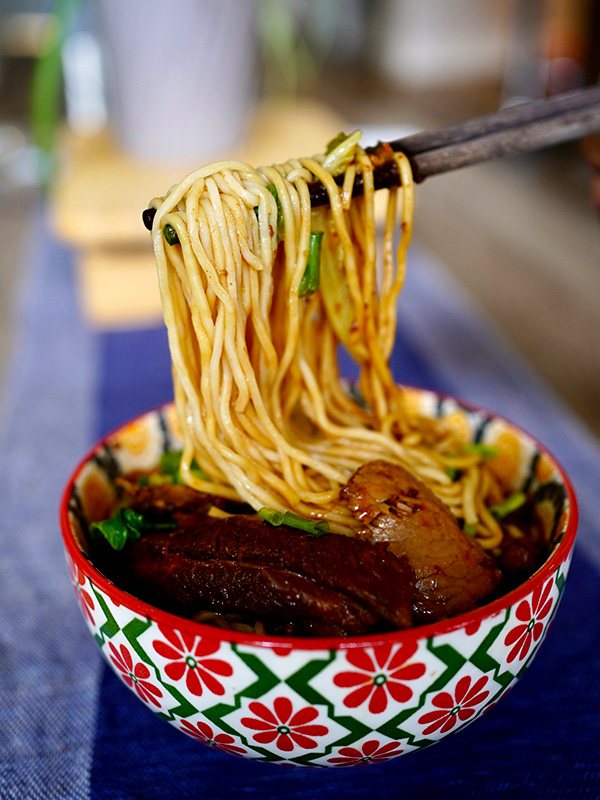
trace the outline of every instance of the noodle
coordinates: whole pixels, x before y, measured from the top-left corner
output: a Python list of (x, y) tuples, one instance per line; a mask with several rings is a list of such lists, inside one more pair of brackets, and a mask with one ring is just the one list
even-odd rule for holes
[[(394, 154), (402, 186), (390, 189), (383, 233), (377, 240), (372, 162), (353, 136), (345, 138), (332, 153), (258, 169), (238, 161), (222, 161), (197, 170), (152, 204), (156, 211), (153, 227), (154, 250), (173, 366), (175, 400), (184, 441), (181, 471), (186, 484), (221, 497), (243, 500), (257, 510), (263, 507), (328, 521), (333, 531), (352, 535), (359, 524), (339, 498), (339, 489), (368, 460), (381, 459), (404, 466), (426, 482), (460, 519), (474, 526), (485, 547), (497, 546), (499, 526), (487, 510), (484, 492), (490, 481), (481, 478), (482, 457), (459, 454), (443, 431), (428, 431), (405, 408), (403, 390), (394, 383), (388, 364), (394, 341), (397, 299), (404, 281), (407, 248), (411, 238), (414, 199), (411, 167), (404, 154)], [(360, 366), (358, 386), (364, 402), (360, 404), (346, 391), (335, 361), (341, 343)], [(304, 295), (301, 291), (315, 232), (321, 237), (319, 290)], [(311, 209), (308, 184), (316, 179), (324, 185), (329, 201), (327, 208)], [(179, 244), (168, 244), (162, 232), (168, 224), (175, 230)], [(352, 197), (353, 183), (360, 174), (364, 188), (362, 197)], [(209, 479), (199, 479), (191, 467), (195, 459)], [(395, 255), (394, 244), (398, 214), (401, 234)], [(454, 481), (447, 470), (460, 466), (461, 476)], [(331, 171), (344, 171), (341, 188)]]

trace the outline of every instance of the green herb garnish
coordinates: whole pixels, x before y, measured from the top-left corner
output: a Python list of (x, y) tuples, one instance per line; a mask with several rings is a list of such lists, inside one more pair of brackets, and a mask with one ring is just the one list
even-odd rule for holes
[(283, 513), (277, 510), (266, 507), (262, 507), (257, 513), (258, 517), (268, 522), (274, 526), (280, 526), (283, 522), (284, 517)]
[(262, 507), (257, 513), (259, 517), (274, 526), (284, 525), (301, 530), (315, 536), (319, 536), (329, 532), (329, 523), (324, 520), (315, 521), (295, 514), (289, 511), (283, 513), (277, 510), (266, 507)]
[(349, 137), (344, 132), (340, 132), (333, 138), (329, 141), (326, 147), (325, 155), (329, 155), (340, 145)]
[(179, 450), (180, 451), (166, 451), (161, 454), (158, 465), (162, 475), (169, 478), (172, 483), (177, 484), (181, 484), (180, 468), (182, 455), (183, 451)]
[[(167, 451), (162, 454), (159, 460), (160, 475), (149, 475), (149, 484), (154, 485), (162, 483), (172, 483), (178, 485), (183, 485), (183, 481), (181, 475), (181, 462), (183, 451), (179, 450), (176, 451)], [(210, 481), (210, 477), (205, 473), (194, 458), (190, 465), (190, 472), (192, 476), (200, 480), (206, 481)]]
[(527, 499), (526, 495), (521, 492), (516, 492), (507, 497), (503, 502), (490, 507), (490, 513), (497, 519), (502, 519), (517, 510), (524, 505)]
[(90, 523), (89, 532), (92, 539), (97, 540), (105, 539), (114, 550), (122, 550), (126, 545), (135, 541), (144, 535), (157, 532), (169, 532), (175, 530), (176, 526), (175, 522), (169, 519), (162, 522), (155, 522), (151, 521), (132, 509), (125, 508), (119, 510), (112, 518), (100, 522)]
[(283, 524), (295, 528), (302, 530), (313, 535), (322, 535), (329, 532), (329, 523), (323, 520), (315, 521), (292, 513), (287, 510), (284, 514)]
[(321, 246), (323, 235), (323, 231), (318, 231), (310, 233), (309, 253), (307, 263), (299, 288), (299, 297), (306, 297), (310, 296), (318, 290), (320, 281), (320, 262)]
[(175, 245), (180, 243), (177, 232), (174, 227), (170, 224), (166, 224), (163, 229), (163, 234), (165, 239), (169, 245)]
[(475, 536), (477, 532), (478, 528), (478, 525), (474, 523), (470, 523), (472, 524), (466, 523), (463, 527), (464, 532), (468, 535), (471, 536)]
[(330, 142), (327, 147), (327, 151), (322, 162), (322, 166), (334, 175), (342, 173), (355, 158), (356, 154), (356, 149), (362, 135), (360, 129), (348, 135), (341, 134)]
[(464, 454), (477, 454), (485, 458), (490, 459), (496, 457), (499, 453), (498, 449), (492, 446), (481, 443), (471, 443), (463, 445), (461, 448), (460, 452)]
[(276, 201), (277, 211), (277, 236), (278, 242), (283, 236), (285, 224), (281, 204), (276, 188), (273, 184), (269, 184), (265, 187), (272, 195)]

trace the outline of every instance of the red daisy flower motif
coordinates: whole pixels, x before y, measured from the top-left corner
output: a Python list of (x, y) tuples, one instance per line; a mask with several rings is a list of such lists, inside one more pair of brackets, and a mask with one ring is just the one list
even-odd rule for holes
[(482, 676), (471, 686), (471, 676), (465, 676), (458, 681), (455, 688), (454, 696), (446, 691), (438, 693), (432, 700), (432, 704), (441, 710), (426, 713), (419, 718), (418, 722), (427, 726), (423, 731), (423, 735), (428, 735), (438, 730), (443, 734), (455, 727), (457, 721), (465, 721), (473, 716), (491, 692), (487, 690), (483, 691), (488, 681), (488, 676)]
[(318, 711), (314, 707), (308, 706), (294, 712), (291, 700), (286, 697), (278, 697), (274, 700), (272, 710), (262, 703), (258, 702), (251, 702), (248, 709), (256, 717), (245, 717), (240, 721), (246, 727), (259, 732), (251, 736), (258, 744), (267, 744), (275, 741), (276, 747), (280, 750), (288, 752), (292, 751), (296, 745), (305, 749), (317, 748), (318, 744), (313, 737), (323, 736), (328, 734), (328, 728), (318, 724), (311, 724), (318, 716)]
[(413, 690), (405, 682), (420, 678), (427, 670), (423, 663), (407, 663), (414, 655), (417, 650), (417, 643), (394, 646), (390, 645), (376, 647), (370, 652), (362, 649), (348, 650), (346, 654), (347, 661), (358, 671), (347, 671), (338, 673), (333, 681), (337, 687), (354, 689), (344, 698), (344, 705), (350, 708), (355, 708), (368, 701), (368, 710), (373, 713), (380, 713), (386, 710), (388, 702), (388, 695), (397, 702), (406, 702), (413, 696)]
[(225, 661), (208, 657), (218, 651), (221, 643), (202, 638), (194, 634), (185, 634), (178, 631), (160, 628), (161, 633), (167, 641), (157, 640), (153, 641), (154, 650), (159, 654), (172, 662), (165, 666), (165, 673), (172, 681), (178, 681), (185, 675), (186, 686), (193, 695), (200, 696), (203, 692), (203, 685), (210, 692), (217, 695), (223, 695), (226, 691), (220, 681), (216, 679), (215, 675), (227, 677), (233, 675), (233, 667)]
[(518, 604), (515, 614), (516, 618), (523, 623), (512, 628), (508, 633), (504, 641), (505, 646), (514, 645), (508, 654), (507, 661), (510, 663), (516, 659), (522, 660), (526, 657), (534, 643), (538, 641), (544, 629), (544, 624), (541, 620), (549, 615), (553, 602), (550, 596), (553, 581), (551, 580), (534, 591), (530, 602), (527, 598)]
[(384, 745), (380, 746), (380, 742), (376, 740), (370, 740), (365, 742), (360, 750), (352, 747), (346, 747), (340, 748), (338, 757), (328, 759), (328, 763), (336, 764), (342, 766), (352, 766), (385, 761), (403, 752), (400, 746), (400, 742), (394, 741)]
[(222, 732), (215, 734), (209, 725), (201, 721), (196, 722), (195, 726), (186, 720), (181, 722), (181, 729), (188, 733), (195, 738), (210, 746), (224, 751), (230, 753), (239, 755), (248, 752), (245, 748), (235, 745), (235, 739), (228, 734)]
[(133, 660), (128, 648), (124, 644), (120, 644), (119, 651), (111, 641), (109, 645), (111, 659), (120, 672), (123, 680), (128, 686), (134, 688), (137, 693), (144, 702), (151, 703), (157, 706), (161, 706), (157, 698), (162, 697), (162, 693), (160, 689), (147, 680), (151, 674), (149, 668), (142, 662), (137, 662), (134, 667)]

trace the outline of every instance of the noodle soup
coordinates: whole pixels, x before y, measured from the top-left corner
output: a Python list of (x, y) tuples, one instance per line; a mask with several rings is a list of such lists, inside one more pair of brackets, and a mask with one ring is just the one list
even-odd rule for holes
[[(374, 751), (387, 759), (425, 747), (476, 719), (499, 700), (529, 666), (545, 636), (564, 588), (577, 525), (575, 498), (567, 477), (543, 447), (512, 425), (484, 411), (467, 407), (454, 399), (412, 389), (412, 400), (426, 414), (441, 415), (474, 432), (485, 422), (487, 444), (512, 441), (510, 465), (512, 490), (525, 488), (535, 500), (548, 537), (548, 556), (540, 568), (523, 583), (486, 605), (450, 619), (393, 632), (349, 637), (305, 638), (252, 633), (184, 619), (147, 604), (115, 585), (90, 560), (89, 523), (110, 516), (117, 502), (119, 475), (146, 471), (159, 462), (165, 447), (180, 448), (181, 438), (173, 405), (148, 413), (118, 431), (96, 446), (75, 472), (62, 500), (61, 519), (68, 561), (84, 618), (109, 665), (124, 679), (122, 665), (130, 660), (149, 669), (146, 694), (131, 690), (159, 716), (200, 741), (215, 740), (228, 752), (260, 760), (334, 767), (346, 764), (349, 749), (356, 750), (366, 761)], [(260, 719), (264, 707), (274, 714), (307, 714), (322, 733), (307, 738), (258, 741), (250, 719)], [(443, 691), (455, 696), (462, 692), (477, 699), (451, 727), (440, 719), (436, 697)], [(350, 685), (350, 675), (362, 675), (362, 682)], [(176, 665), (179, 661), (189, 666), (179, 674)], [(503, 458), (504, 468), (509, 472), (509, 458)]]
[[(504, 419), (451, 398), (395, 384), (389, 366), (412, 226), (413, 186), (408, 159), (383, 144), (367, 154), (357, 133), (335, 139), (323, 154), (258, 169), (242, 162), (222, 161), (194, 172), (151, 205), (153, 241), (173, 368), (174, 404), (141, 417), (108, 437), (78, 469), (63, 498), (62, 527), (84, 614), (105, 656), (117, 672), (138, 658), (145, 678), (138, 695), (164, 718), (196, 738), (224, 743), (230, 752), (264, 760), (325, 766), (344, 765), (350, 748), (359, 760), (392, 757), (427, 745), (480, 715), (512, 685), (537, 651), (564, 586), (576, 525), (575, 499), (565, 474), (543, 447)], [(388, 161), (400, 184), (389, 189), (384, 231), (375, 228), (373, 164)], [(338, 371), (338, 349), (344, 348), (358, 366), (358, 381), (350, 388)], [(462, 710), (450, 719), (440, 718), (440, 692)], [(311, 186), (316, 179), (328, 197), (326, 207), (311, 206)]]

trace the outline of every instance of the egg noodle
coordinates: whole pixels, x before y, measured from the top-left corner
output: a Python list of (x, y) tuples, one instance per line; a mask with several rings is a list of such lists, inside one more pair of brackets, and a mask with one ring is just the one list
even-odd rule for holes
[[(480, 453), (461, 453), (451, 430), (412, 414), (403, 389), (395, 384), (388, 365), (395, 337), (397, 299), (403, 284), (413, 218), (413, 179), (407, 157), (393, 152), (402, 185), (388, 189), (384, 231), (377, 236), (373, 162), (359, 145), (360, 132), (344, 138), (326, 154), (257, 169), (238, 161), (218, 161), (194, 172), (170, 190), (166, 197), (154, 199), (153, 241), (172, 362), (176, 406), (183, 435), (182, 477), (185, 483), (201, 491), (246, 502), (256, 510), (265, 507), (329, 522), (330, 530), (353, 535), (358, 524), (338, 493), (355, 470), (368, 461), (382, 459), (405, 466), (423, 480), (487, 548), (497, 547), (503, 533), (488, 509), (489, 498), (502, 498), (497, 482)], [(337, 351), (341, 343), (359, 365), (358, 392), (349, 392), (338, 371)], [(329, 205), (312, 209), (308, 185), (317, 179), (325, 186)], [(363, 193), (353, 198), (352, 190), (358, 175), (362, 177)], [(318, 273), (306, 290), (310, 261)], [(170, 245), (165, 236), (166, 225), (177, 236)], [(398, 215), (401, 221), (399, 243), (395, 244)]]

